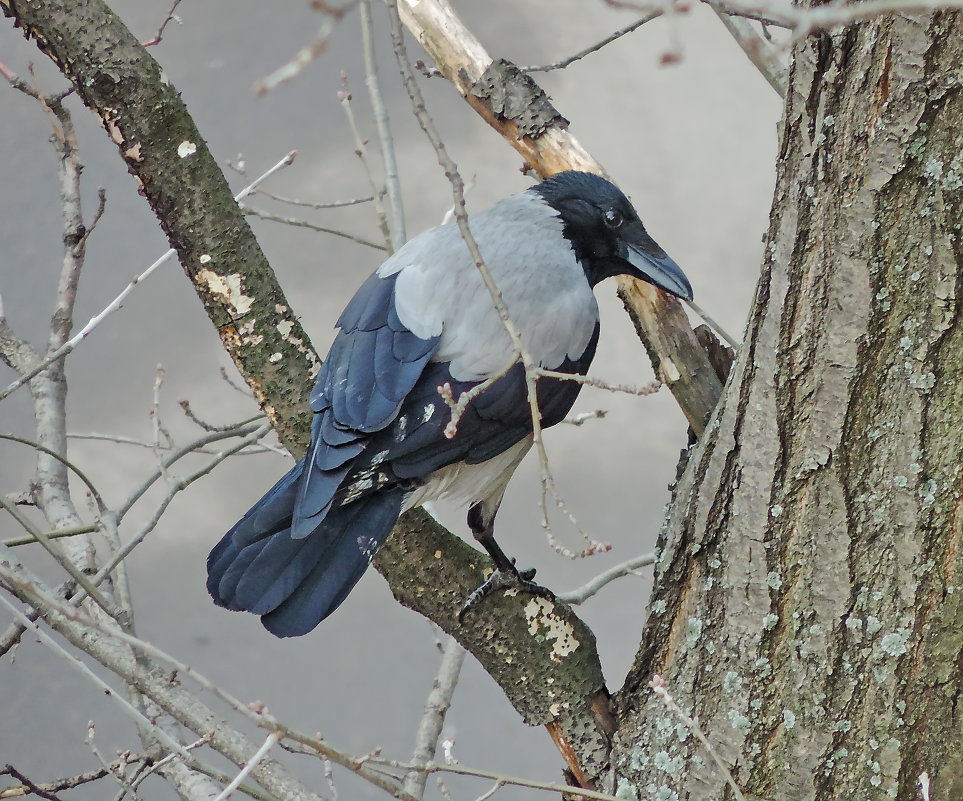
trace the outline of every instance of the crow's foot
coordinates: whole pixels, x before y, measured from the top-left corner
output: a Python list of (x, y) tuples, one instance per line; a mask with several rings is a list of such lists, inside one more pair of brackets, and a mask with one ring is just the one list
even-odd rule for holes
[(530, 594), (556, 601), (556, 597), (552, 591), (532, 581), (537, 571), (533, 568), (519, 571), (513, 566), (508, 570), (496, 569), (485, 582), (468, 595), (457, 615), (458, 622), (462, 622), (466, 613), (477, 605), (485, 598), (497, 590), (510, 589), (521, 590)]

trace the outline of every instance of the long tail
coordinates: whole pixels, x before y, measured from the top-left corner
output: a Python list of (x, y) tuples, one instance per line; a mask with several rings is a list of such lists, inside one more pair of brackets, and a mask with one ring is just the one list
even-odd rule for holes
[(380, 545), (386, 540), (400, 512), (405, 491), (396, 487), (390, 487), (329, 511), (316, 528), (303, 538), (291, 539), (291, 528), (298, 485), (304, 465), (299, 461), (226, 535), (209, 554), (207, 587), (216, 604), (234, 610), (243, 610), (259, 614), (266, 629), (279, 637), (300, 636), (310, 631), (339, 606), (363, 574)]

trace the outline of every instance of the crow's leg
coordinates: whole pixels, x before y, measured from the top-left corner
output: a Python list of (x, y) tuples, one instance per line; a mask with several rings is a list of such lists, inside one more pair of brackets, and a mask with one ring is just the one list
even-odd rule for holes
[(460, 622), (466, 613), (494, 591), (501, 589), (517, 589), (555, 601), (555, 596), (551, 591), (533, 581), (536, 572), (534, 568), (519, 571), (515, 565), (515, 560), (508, 557), (494, 539), (493, 530), (494, 514), (485, 515), (484, 503), (479, 502), (471, 506), (468, 513), (468, 524), (474, 537), (485, 549), (494, 561), (496, 568), (489, 578), (484, 582), (467, 597), (457, 615)]

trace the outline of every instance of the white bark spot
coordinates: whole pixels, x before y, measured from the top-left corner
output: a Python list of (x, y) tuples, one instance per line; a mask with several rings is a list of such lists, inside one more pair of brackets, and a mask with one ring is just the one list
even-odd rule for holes
[[(321, 364), (313, 352), (308, 348), (300, 337), (294, 336), (291, 333), (294, 327), (294, 322), (290, 320), (283, 320), (275, 326), (277, 330), (285, 341), (292, 345), (310, 361), (310, 373), (313, 378), (320, 371)], [(278, 304), (275, 308), (280, 311), (283, 307)]]
[(672, 360), (668, 358), (662, 358), (660, 362), (660, 371), (662, 379), (665, 383), (670, 384), (677, 381), (682, 377), (678, 369)]
[(186, 158), (197, 152), (197, 146), (192, 142), (186, 140), (178, 144), (177, 153), (180, 158)]
[(576, 638), (573, 626), (563, 619), (556, 613), (554, 604), (546, 598), (534, 597), (526, 605), (524, 611), (528, 624), (529, 633), (534, 636), (540, 635), (553, 642), (550, 656), (553, 661), (559, 662), (579, 648), (580, 644)]
[(210, 262), (213, 258), (208, 254), (202, 254), (199, 258), (199, 262), (202, 264), (206, 264)]
[(220, 297), (226, 304), (230, 306), (235, 316), (240, 316), (249, 312), (254, 305), (254, 298), (243, 293), (243, 277), (238, 273), (222, 276), (206, 268), (198, 272), (197, 280), (205, 284), (210, 293)]
[(258, 334), (254, 334), (256, 324), (256, 320), (252, 318), (241, 325), (238, 329), (238, 334), (242, 343), (248, 345), (259, 345), (264, 339), (263, 335)]
[(280, 361), (284, 356), (279, 352), (274, 352), (269, 357), (269, 363), (276, 363)]

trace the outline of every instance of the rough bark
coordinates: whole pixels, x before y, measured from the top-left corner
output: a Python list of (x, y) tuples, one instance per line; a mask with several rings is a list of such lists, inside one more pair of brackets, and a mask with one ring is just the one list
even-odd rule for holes
[(711, 757), (645, 686), (652, 674), (661, 674), (681, 706), (692, 711), (747, 796), (771, 799), (918, 799), (918, 777), (927, 772), (932, 800), (963, 798), (963, 746), (959, 706), (963, 640), (961, 470), (963, 446), (963, 249), (959, 236), (963, 207), (963, 14), (946, 12), (930, 16), (884, 18), (805, 40), (796, 45), (783, 126), (780, 164), (766, 256), (746, 344), (738, 358), (721, 407), (692, 453), (664, 531), (644, 640), (619, 701), (619, 729), (613, 754), (622, 797), (717, 799), (732, 797)]

